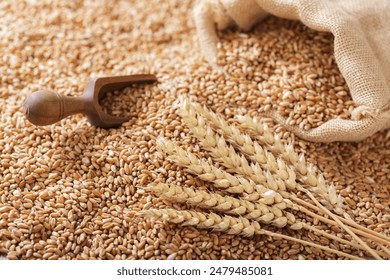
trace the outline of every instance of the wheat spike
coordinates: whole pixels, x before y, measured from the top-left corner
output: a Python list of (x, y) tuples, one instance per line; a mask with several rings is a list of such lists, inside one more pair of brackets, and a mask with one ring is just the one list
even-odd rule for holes
[[(181, 203), (189, 203), (193, 205), (199, 206), (205, 209), (209, 209), (228, 214), (235, 215), (240, 215), (245, 218), (263, 223), (271, 223), (280, 228), (290, 225), (290, 228), (297, 230), (303, 228), (337, 241), (361, 249), (365, 249), (364, 247), (346, 240), (319, 230), (314, 227), (296, 220), (295, 216), (288, 212), (277, 214), (274, 207), (270, 207), (264, 204), (258, 203), (254, 203), (241, 199), (237, 199), (229, 196), (225, 196), (201, 190), (196, 190), (186, 187), (182, 187), (160, 183), (149, 185), (148, 189), (164, 198)], [(387, 255), (380, 252), (376, 252), (385, 257)]]
[[(190, 109), (190, 114), (182, 113), (185, 119), (196, 118), (196, 112), (206, 118), (215, 128), (220, 130), (227, 138), (231, 139), (232, 143), (242, 152), (250, 158), (261, 165), (266, 169), (278, 175), (283, 174), (290, 174), (285, 166), (280, 170), (277, 165), (273, 154), (265, 150), (247, 135), (242, 134), (237, 126), (233, 125), (229, 125), (226, 121), (219, 117), (218, 115), (197, 103), (183, 103), (185, 104), (180, 111), (181, 112)], [(273, 135), (266, 125), (262, 125), (258, 122), (249, 118), (241, 117), (239, 120), (241, 124), (248, 124), (242, 126), (248, 128), (255, 129), (259, 136), (257, 138), (260, 142), (265, 144), (269, 147), (271, 151), (281, 155), (283, 158), (288, 160), (296, 170), (303, 172), (298, 177), (305, 183), (311, 186), (313, 191), (318, 195), (332, 204), (338, 207), (340, 203), (339, 197), (335, 196), (333, 192), (329, 191), (324, 192), (324, 189), (317, 186), (318, 181), (316, 172), (313, 166), (306, 163), (303, 156), (299, 156), (293, 150), (291, 145), (284, 145), (279, 137)], [(189, 126), (196, 123), (193, 121)], [(287, 155), (287, 150), (290, 154)]]
[[(184, 100), (183, 105), (179, 111), (193, 133), (200, 141), (203, 147), (212, 153), (212, 155), (230, 170), (233, 170), (240, 175), (246, 175), (258, 184), (263, 184), (269, 189), (276, 190), (280, 189), (285, 198), (289, 198), (291, 194), (284, 192), (286, 186), (291, 189), (297, 188), (303, 191), (303, 187), (296, 183), (296, 174), (292, 168), (286, 165), (282, 159), (275, 159), (272, 153), (263, 150), (257, 142), (252, 140), (249, 136), (243, 135), (232, 126), (234, 133), (228, 128), (223, 129), (230, 135), (234, 134), (236, 140), (243, 145), (237, 148), (241, 150), (256, 162), (255, 164), (249, 164), (244, 157), (240, 157), (231, 146), (227, 144), (223, 137), (218, 136), (211, 128), (207, 126), (205, 120), (197, 113), (200, 112), (206, 117), (218, 125), (227, 126), (226, 122), (215, 114), (196, 104), (189, 103)], [(265, 140), (268, 144), (281, 142), (277, 138), (273, 140), (271, 133), (265, 133)], [(317, 183), (317, 179), (315, 179), (309, 165), (307, 175), (308, 181), (313, 184)], [(335, 203), (338, 197), (335, 192), (331, 192), (331, 196), (324, 195), (322, 191), (322, 196)], [(318, 180), (321, 184), (316, 188), (320, 191), (324, 189), (324, 181), (322, 176)], [(304, 163), (303, 159), (299, 159), (296, 154), (297, 163)], [(267, 169), (266, 173), (257, 163), (259, 163)], [(280, 143), (278, 150), (282, 150)], [(277, 179), (275, 181), (273, 173)]]
[(231, 175), (231, 174), (216, 167), (204, 160), (199, 159), (192, 153), (186, 151), (171, 141), (161, 137), (157, 139), (157, 144), (160, 149), (169, 155), (168, 158), (180, 166), (185, 167), (187, 171), (198, 176), (203, 180), (213, 182), (215, 186), (224, 189), (224, 191), (231, 193), (244, 193), (249, 194), (253, 193), (256, 188), (256, 184), (252, 180), (248, 180), (242, 177), (238, 177)]
[[(212, 209), (221, 212), (234, 215), (240, 215), (249, 219), (266, 223), (271, 223), (278, 227), (284, 227), (289, 220), (285, 213), (281, 212), (286, 208), (286, 203), (282, 202), (272, 206), (267, 205), (261, 202), (253, 203), (243, 199), (239, 199), (229, 196), (225, 196), (201, 190), (196, 190), (186, 187), (182, 187), (160, 183), (155, 185), (153, 184), (149, 185), (149, 190), (165, 198), (181, 203), (188, 203), (199, 206), (206, 209)], [(290, 214), (289, 218), (295, 221), (295, 217)]]
[(171, 141), (161, 137), (157, 138), (157, 145), (161, 150), (169, 155), (168, 159), (171, 160), (180, 166), (185, 167), (187, 171), (198, 176), (200, 179), (214, 183), (215, 186), (220, 188), (229, 193), (242, 194), (246, 197), (246, 199), (251, 201), (260, 199), (261, 195), (267, 190), (262, 185), (256, 184), (253, 180), (245, 178), (241, 176), (234, 176), (227, 172), (218, 168), (206, 161), (198, 158), (193, 154), (183, 149)]
[[(240, 116), (238, 119), (241, 128), (250, 129), (256, 133), (256, 139), (261, 143), (265, 144), (274, 152), (279, 155), (297, 170), (298, 178), (300, 181), (313, 187), (314, 192), (323, 198), (327, 199), (332, 205), (336, 206), (337, 209), (341, 209), (342, 199), (335, 194), (333, 186), (326, 187), (324, 179), (322, 175), (317, 173), (313, 165), (307, 164), (303, 155), (304, 154), (299, 155), (295, 152), (291, 144), (284, 145), (278, 135), (275, 135), (273, 143), (269, 141), (265, 141), (265, 138), (271, 138), (272, 133), (271, 133), (266, 125), (261, 123), (256, 117)], [(267, 137), (263, 136), (265, 133)]]
[[(311, 191), (326, 199), (321, 201), (325, 206), (336, 205), (336, 211), (341, 201), (333, 186), (327, 187), (325, 180), (312, 165), (306, 163), (303, 155), (299, 155), (294, 152), (291, 145), (284, 145), (278, 136), (274, 136), (267, 126), (261, 126), (262, 132), (257, 141), (266, 145), (266, 150), (248, 135), (242, 133), (237, 126), (229, 125), (221, 117), (198, 104), (189, 103), (186, 99), (181, 99), (183, 105), (178, 107), (180, 114), (194, 135), (201, 143), (203, 147), (211, 153), (212, 158), (222, 163), (228, 169), (224, 171), (186, 151), (167, 139), (158, 138), (158, 147), (169, 155), (168, 159), (185, 168), (191, 173), (197, 175), (202, 179), (213, 183), (224, 192), (235, 194), (239, 194), (239, 198), (195, 190), (186, 187), (170, 186), (162, 184), (150, 185), (149, 189), (164, 197), (177, 202), (194, 204), (202, 208), (217, 211), (226, 215), (220, 216), (214, 213), (208, 213), (189, 211), (178, 214), (173, 208), (161, 213), (161, 219), (170, 219), (174, 222), (219, 230), (234, 234), (243, 234), (247, 236), (255, 234), (264, 234), (264, 229), (253, 230), (253, 226), (257, 223), (271, 223), (279, 228), (287, 226), (298, 231), (303, 228), (371, 254), (375, 258), (388, 257), (388, 249), (384, 246), (379, 251), (372, 248), (357, 235), (363, 236), (374, 242), (389, 245), (388, 238), (358, 225), (349, 219), (338, 216), (332, 213), (321, 204)], [(346, 231), (357, 243), (349, 241), (327, 233), (297, 219), (287, 209), (294, 209), (329, 224), (338, 226)], [(305, 193), (316, 205), (311, 204), (295, 196), (295, 190)], [(311, 186), (310, 190), (302, 187), (297, 180)], [(302, 244), (310, 245), (315, 247), (320, 245), (300, 240)], [(250, 124), (249, 128), (254, 128), (256, 123), (253, 119)], [(266, 232), (271, 236), (279, 235), (272, 232)], [(236, 150), (241, 151), (246, 157), (238, 154)], [(248, 163), (247, 156), (254, 163)], [(295, 238), (285, 236), (289, 241)], [(225, 135), (220, 136), (214, 129)], [(333, 250), (340, 255), (344, 253)], [(326, 246), (324, 250), (332, 250)]]
[(324, 246), (315, 243), (302, 240), (296, 238), (262, 229), (259, 223), (255, 221), (252, 221), (242, 217), (234, 217), (226, 215), (222, 216), (212, 213), (205, 213), (194, 211), (188, 211), (186, 210), (182, 211), (171, 209), (149, 209), (142, 212), (139, 214), (153, 219), (163, 219), (178, 224), (195, 226), (199, 228), (207, 228), (219, 231), (227, 232), (228, 234), (241, 235), (246, 237), (250, 237), (256, 234), (267, 235), (273, 237), (278, 237), (314, 247), (351, 259), (361, 259), (361, 258)]

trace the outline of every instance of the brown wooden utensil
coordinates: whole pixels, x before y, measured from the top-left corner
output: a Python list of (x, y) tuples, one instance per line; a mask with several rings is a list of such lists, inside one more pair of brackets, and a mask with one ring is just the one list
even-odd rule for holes
[(153, 83), (157, 81), (155, 75), (145, 74), (138, 75), (118, 76), (97, 78), (90, 81), (87, 85), (82, 96), (76, 97), (65, 96), (53, 91), (46, 90), (34, 92), (26, 98), (24, 105), (24, 112), (28, 120), (32, 123), (39, 126), (49, 125), (57, 122), (68, 116), (79, 113), (85, 114), (92, 125), (107, 128), (118, 126), (130, 119), (110, 115), (104, 112), (100, 106), (99, 101), (103, 98), (105, 93), (122, 89), (132, 84), (147, 83)]

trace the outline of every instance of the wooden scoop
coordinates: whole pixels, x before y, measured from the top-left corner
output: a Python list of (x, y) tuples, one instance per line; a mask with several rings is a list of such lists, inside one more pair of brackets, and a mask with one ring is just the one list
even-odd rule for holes
[(85, 114), (92, 125), (106, 128), (118, 126), (130, 119), (128, 118), (117, 117), (105, 113), (100, 106), (99, 101), (103, 98), (105, 93), (122, 89), (136, 83), (153, 83), (157, 81), (155, 75), (144, 74), (136, 75), (109, 77), (104, 77), (91, 80), (87, 85), (83, 95), (79, 97), (72, 97), (61, 95), (52, 91), (46, 90), (35, 92), (28, 96), (24, 104), (24, 111), (27, 118), (31, 123), (40, 126), (49, 125), (57, 122), (68, 116), (79, 113)]

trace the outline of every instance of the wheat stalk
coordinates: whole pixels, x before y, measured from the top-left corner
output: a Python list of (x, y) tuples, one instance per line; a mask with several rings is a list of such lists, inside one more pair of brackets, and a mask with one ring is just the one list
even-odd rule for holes
[[(356, 223), (349, 218), (338, 217), (343, 223), (349, 225), (351, 230), (355, 233), (367, 238), (372, 241), (375, 242), (390, 246), (390, 242), (389, 238), (376, 232), (362, 226)], [(292, 197), (292, 200), (302, 204), (298, 205), (294, 204), (294, 209), (302, 212), (310, 216), (328, 224), (334, 226), (338, 226), (337, 222), (334, 221), (319, 215), (313, 212), (314, 211), (318, 212), (322, 212), (320, 208), (296, 197)], [(313, 211), (309, 210), (308, 208), (312, 209)], [(301, 206), (303, 205), (307, 207)], [(390, 256), (390, 254), (387, 255)]]

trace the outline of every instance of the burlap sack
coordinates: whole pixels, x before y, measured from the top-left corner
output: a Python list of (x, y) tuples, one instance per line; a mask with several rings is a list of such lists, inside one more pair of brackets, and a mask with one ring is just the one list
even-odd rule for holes
[(350, 89), (352, 98), (358, 107), (353, 111), (351, 120), (333, 119), (314, 129), (307, 131), (294, 127), (287, 126), (285, 119), (275, 113), (270, 114), (274, 119), (306, 140), (320, 142), (347, 141), (360, 141), (380, 130), (390, 128), (390, 0), (336, 0), (330, 1), (315, 0), (202, 0), (195, 9), (195, 19), (199, 40), (205, 57), (211, 64), (216, 65), (218, 39), (215, 28), (223, 29), (235, 24), (246, 31), (269, 14), (292, 20), (299, 20), (310, 28), (320, 31), (334, 33), (334, 53), (336, 62)]

